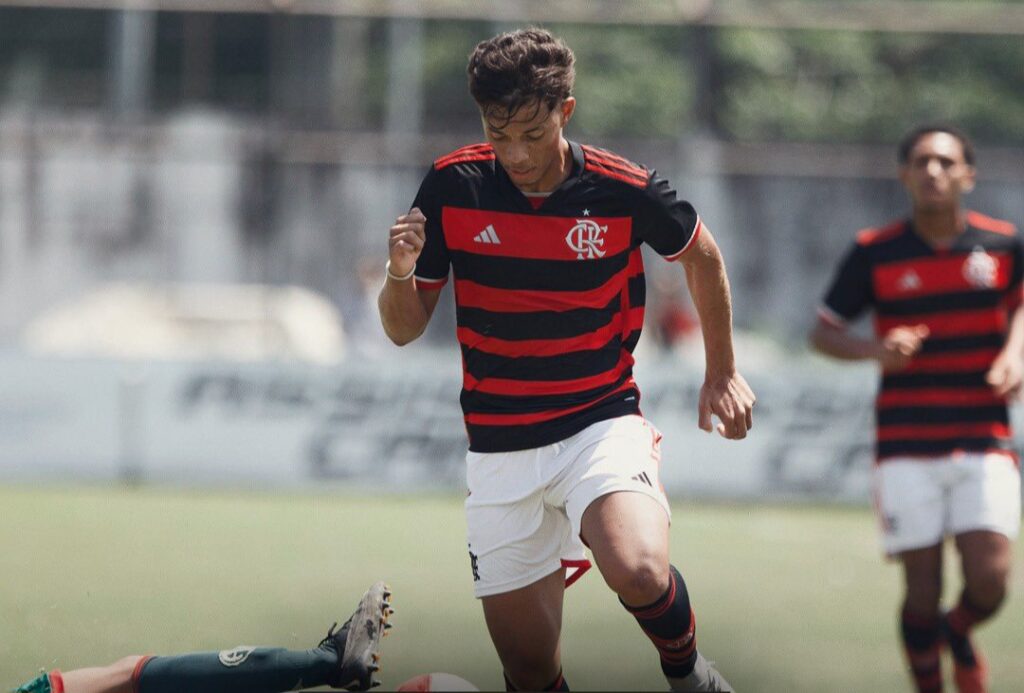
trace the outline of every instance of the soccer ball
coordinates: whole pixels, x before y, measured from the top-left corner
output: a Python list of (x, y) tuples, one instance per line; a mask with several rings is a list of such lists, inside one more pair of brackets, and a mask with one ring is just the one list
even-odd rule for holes
[(419, 692), (436, 691), (480, 691), (474, 685), (462, 678), (452, 674), (435, 672), (416, 676), (402, 683), (397, 687), (397, 691)]

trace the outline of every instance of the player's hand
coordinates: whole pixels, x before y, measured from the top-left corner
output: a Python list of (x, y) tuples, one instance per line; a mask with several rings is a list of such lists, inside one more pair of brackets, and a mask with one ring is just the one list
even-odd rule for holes
[(877, 358), (883, 370), (889, 372), (900, 371), (906, 368), (914, 356), (921, 351), (924, 341), (929, 335), (929, 328), (923, 324), (896, 327), (887, 332), (882, 341), (881, 348)]
[[(700, 391), (699, 404), (699, 427), (709, 433), (717, 429), (718, 433), (728, 439), (743, 439), (752, 427), (752, 409), (756, 401), (756, 397), (743, 377), (738, 372), (728, 376), (706, 379)], [(712, 415), (717, 416), (720, 422), (713, 427)]]
[(402, 277), (412, 271), (425, 243), (425, 226), (426, 218), (419, 209), (414, 207), (408, 213), (397, 218), (395, 224), (389, 229), (389, 256), (391, 272)]
[(1024, 381), (1024, 362), (1019, 355), (1010, 355), (1004, 350), (996, 358), (986, 375), (986, 381), (993, 389), (997, 396), (1010, 399), (1015, 399), (1019, 397)]

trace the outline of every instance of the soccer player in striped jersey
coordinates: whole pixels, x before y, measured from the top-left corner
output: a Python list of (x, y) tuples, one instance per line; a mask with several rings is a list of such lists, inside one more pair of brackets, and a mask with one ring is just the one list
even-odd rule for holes
[[(906, 592), (901, 612), (901, 632), (914, 684), (921, 693), (942, 691), (940, 652), (948, 644), (954, 663), (955, 682), (960, 693), (981, 693), (987, 690), (986, 663), (969, 636), (974, 626), (993, 616), (1006, 596), (1012, 542), (1020, 528), (1020, 479), (1018, 458), (1013, 451), (1006, 402), (1021, 391), (1024, 351), (1024, 314), (1021, 310), (1024, 255), (1021, 239), (1014, 225), (963, 209), (960, 198), (975, 186), (974, 149), (966, 135), (951, 126), (927, 126), (909, 133), (898, 148), (900, 178), (912, 201), (912, 217), (861, 233), (840, 264), (810, 339), (819, 351), (843, 360), (872, 359), (881, 364), (881, 387), (877, 402), (875, 489), (885, 551), (903, 563)], [(960, 555), (964, 584), (958, 603), (946, 613), (940, 612), (944, 537), (953, 536)], [(875, 337), (862, 338), (847, 330), (848, 322), (870, 308), (874, 311)]]
[(461, 400), (469, 438), (467, 518), (470, 557), (475, 587), (510, 690), (568, 690), (561, 667), (559, 646), (564, 588), (587, 568), (583, 543), (588, 544), (603, 577), (657, 648), (662, 671), (676, 691), (731, 690), (697, 650), (693, 612), (684, 579), (668, 559), (669, 505), (658, 478), (661, 433), (640, 415), (640, 395), (632, 374), (634, 349), (643, 323), (645, 290), (641, 246), (645, 243), (685, 271), (704, 332), (707, 375), (698, 401), (700, 428), (717, 430), (728, 439), (740, 439), (750, 430), (754, 395), (734, 365), (730, 294), (723, 260), (712, 236), (692, 208), (656, 173), (611, 152), (566, 140), (563, 130), (575, 111), (573, 52), (547, 31), (532, 29), (503, 34), (478, 45), (468, 61), (469, 87), (481, 113), (486, 142), (465, 147), (438, 159), (426, 176), (411, 209), (390, 228), (388, 275), (378, 302), (388, 337), (401, 346), (422, 334), (436, 306), (440, 290), (452, 276), (464, 375)]

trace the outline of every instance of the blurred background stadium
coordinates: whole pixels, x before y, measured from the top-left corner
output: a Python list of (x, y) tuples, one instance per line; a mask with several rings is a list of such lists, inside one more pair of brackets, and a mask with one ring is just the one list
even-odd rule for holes
[[(896, 570), (880, 561), (869, 510), (872, 368), (839, 367), (808, 355), (803, 340), (834, 262), (857, 230), (906, 213), (905, 198), (894, 176), (896, 138), (920, 121), (954, 121), (976, 137), (980, 183), (969, 205), (993, 216), (1024, 223), (1024, 2), (901, 0), (562, 0), (0, 0), (0, 509), (0, 688), (43, 666), (80, 667), (136, 651), (172, 651), (258, 641), (304, 647), (375, 578), (388, 577), (404, 605), (385, 681), (440, 668), (497, 688), (501, 675), (472, 595), (459, 506), (465, 438), (458, 409), (458, 360), (449, 292), (424, 340), (400, 351), (386, 342), (374, 312), (389, 225), (409, 204), (431, 160), (482, 135), (464, 77), (465, 57), (477, 42), (501, 30), (538, 22), (562, 35), (577, 53), (579, 109), (568, 134), (657, 168), (695, 205), (722, 245), (733, 285), (739, 361), (759, 396), (756, 428), (743, 443), (727, 443), (696, 431), (694, 402), (701, 375), (699, 331), (676, 268), (649, 260), (649, 311), (638, 374), (647, 413), (666, 433), (665, 483), (677, 504), (674, 548), (701, 601), (701, 640), (744, 690), (884, 690), (904, 687), (895, 641)], [(593, 576), (569, 598), (566, 674), (578, 688), (658, 687), (651, 653)], [(1016, 596), (1002, 618), (982, 632), (1001, 691), (1024, 690), (1024, 608)], [(1024, 589), (1020, 557), (1014, 588)]]

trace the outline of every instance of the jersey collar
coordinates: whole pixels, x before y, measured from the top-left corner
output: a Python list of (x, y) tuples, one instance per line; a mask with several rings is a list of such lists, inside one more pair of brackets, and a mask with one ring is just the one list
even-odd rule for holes
[(584, 155), (581, 145), (568, 139), (572, 161), (572, 167), (568, 176), (556, 189), (552, 191), (546, 200), (535, 210), (526, 196), (512, 181), (500, 163), (495, 159), (495, 172), (501, 189), (509, 198), (515, 201), (516, 206), (525, 211), (533, 213), (540, 213), (553, 204), (557, 205), (560, 198), (577, 183), (584, 170)]

